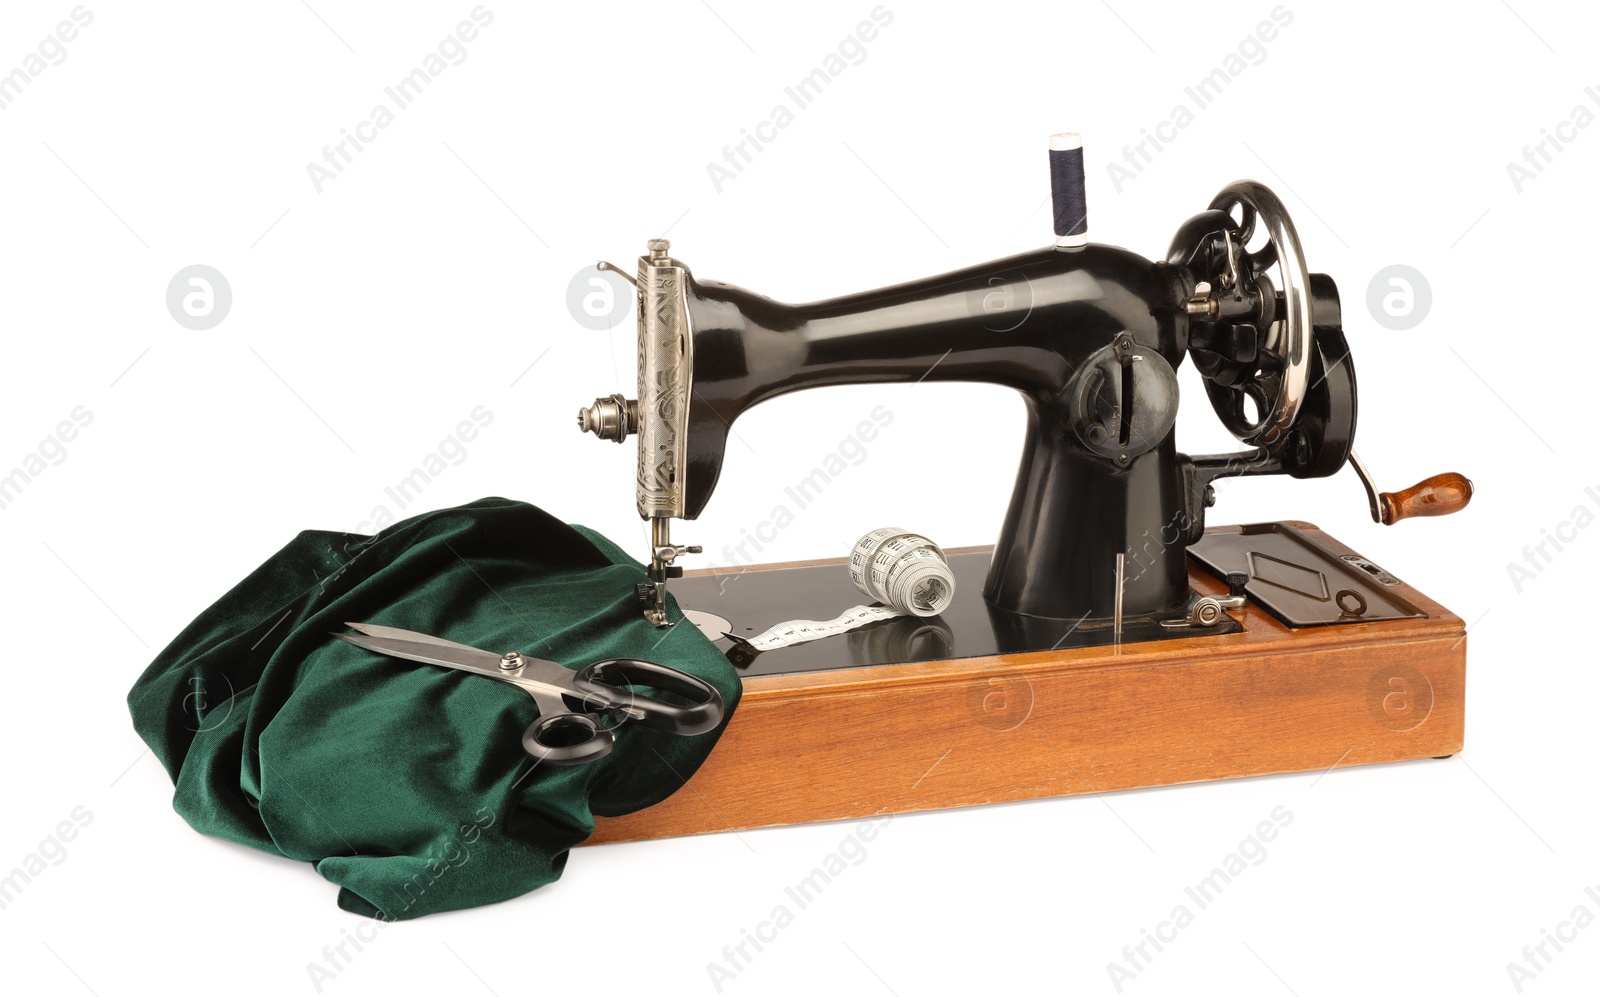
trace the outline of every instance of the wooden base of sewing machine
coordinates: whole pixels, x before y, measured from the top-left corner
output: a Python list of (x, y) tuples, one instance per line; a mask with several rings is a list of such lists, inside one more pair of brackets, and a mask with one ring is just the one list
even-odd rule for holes
[[(1253, 601), (1236, 615), (1243, 632), (1145, 642), (747, 677), (738, 709), (711, 756), (685, 787), (658, 805), (623, 817), (599, 819), (591, 843), (608, 843), (945, 808), (1452, 755), (1463, 746), (1466, 633), (1461, 619), (1401, 581), (1390, 588), (1426, 617), (1289, 629)], [(1307, 523), (1292, 524), (1337, 557), (1356, 553)], [(1200, 594), (1225, 594), (1224, 583), (1193, 566), (1190, 583)], [(772, 565), (748, 570), (778, 571), (797, 565)]]

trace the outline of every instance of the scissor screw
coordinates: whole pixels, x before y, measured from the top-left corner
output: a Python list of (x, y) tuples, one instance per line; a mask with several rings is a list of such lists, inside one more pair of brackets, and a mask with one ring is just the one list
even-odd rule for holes
[(523, 659), (519, 652), (508, 652), (502, 656), (499, 666), (502, 670), (512, 671), (520, 668), (523, 664)]

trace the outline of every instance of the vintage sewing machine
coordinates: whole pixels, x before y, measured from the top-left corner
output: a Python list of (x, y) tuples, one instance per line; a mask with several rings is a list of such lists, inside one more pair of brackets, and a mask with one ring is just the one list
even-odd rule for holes
[[(1009, 385), (1027, 400), (1027, 438), (1013, 496), (995, 547), (947, 551), (957, 598), (940, 616), (891, 619), (839, 636), (752, 655), (738, 641), (721, 640), (745, 675), (745, 698), (714, 754), (686, 791), (647, 811), (602, 823), (596, 841), (621, 840), (1453, 754), (1462, 745), (1465, 635), (1460, 618), (1308, 523), (1205, 528), (1219, 476), (1328, 477), (1350, 463), (1365, 486), (1376, 522), (1457, 512), (1472, 496), (1468, 479), (1444, 473), (1397, 493), (1380, 493), (1353, 451), (1358, 393), (1334, 280), (1308, 271), (1298, 235), (1281, 201), (1261, 183), (1236, 181), (1178, 229), (1162, 261), (1087, 240), (1081, 142), (1056, 135), (1050, 147), (1056, 241), (1045, 248), (923, 280), (803, 305), (787, 305), (727, 284), (699, 280), (656, 239), (638, 262), (638, 399), (602, 398), (579, 414), (580, 427), (608, 440), (637, 437), (637, 508), (652, 530), (649, 582), (640, 585), (641, 612), (655, 625), (671, 625), (668, 585), (684, 609), (724, 620), (735, 637), (797, 615), (825, 619), (858, 599), (840, 562), (683, 576), (681, 560), (700, 549), (674, 542), (670, 521), (700, 517), (718, 483), (731, 425), (751, 406), (788, 392), (834, 384), (961, 380)], [(1194, 458), (1175, 450), (1179, 364), (1194, 361), (1216, 414), (1247, 449)]]

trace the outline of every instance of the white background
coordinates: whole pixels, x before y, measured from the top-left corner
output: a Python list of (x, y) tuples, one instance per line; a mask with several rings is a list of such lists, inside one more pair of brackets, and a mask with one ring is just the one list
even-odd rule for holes
[[(1600, 885), (1595, 829), (1592, 620), (1600, 531), (1586, 530), (1518, 593), (1506, 567), (1581, 506), (1600, 510), (1592, 421), (1593, 249), (1600, 128), (1588, 127), (1519, 193), (1505, 169), (1600, 87), (1594, 12), (1551, 0), (1472, 0), (1458, 5), (1290, 1), (1293, 23), (1137, 177), (1116, 190), (1105, 170), (1268, 18), (1273, 2), (988, 4), (957, 12), (890, 0), (893, 23), (720, 194), (705, 171), (870, 15), (873, 0), (819, 0), (808, 4), (490, 5), (493, 25), (320, 194), (305, 170), (447, 36), (473, 3), (92, 4), (94, 23), (0, 115), (1, 469), (23, 460), (79, 404), (94, 421), (0, 516), (6, 671), (0, 870), (20, 861), (78, 805), (95, 815), (67, 853), (0, 914), (0, 969), (8, 993), (314, 993), (306, 967), (357, 923), (310, 868), (195, 835), (170, 809), (171, 784), (131, 730), (122, 697), (145, 663), (198, 612), (302, 528), (356, 529), (476, 405), (495, 420), (404, 515), (496, 494), (525, 499), (644, 552), (632, 497), (632, 452), (577, 433), (575, 407), (632, 384), (632, 316), (608, 333), (585, 330), (568, 314), (568, 281), (602, 256), (627, 265), (663, 230), (693, 271), (793, 301), (846, 293), (988, 260), (1049, 241), (1045, 138), (1058, 129), (1085, 133), (1092, 237), (1160, 257), (1175, 227), (1229, 181), (1248, 175), (1278, 190), (1296, 220), (1312, 268), (1339, 280), (1361, 389), (1360, 452), (1386, 489), (1447, 469), (1469, 474), (1479, 495), (1461, 516), (1375, 527), (1356, 478), (1225, 482), (1211, 521), (1312, 520), (1455, 610), (1472, 628), (1466, 752), (1454, 759), (1002, 806), (900, 818), (723, 993), (1116, 992), (1106, 970), (1278, 805), (1295, 818), (1254, 866), (1132, 982), (1125, 993), (1517, 993), (1506, 968)], [(324, 992), (715, 992), (706, 970), (850, 832), (845, 824), (578, 850), (559, 884), (507, 904), (388, 927)], [(737, 423), (721, 485), (702, 520), (679, 528), (713, 554), (753, 525), (877, 403), (895, 412), (893, 426), (761, 558), (838, 556), (867, 528), (900, 523), (953, 546), (994, 540), (1022, 441), (1022, 404), (998, 387), (926, 384), (808, 392), (766, 404)], [(195, 262), (228, 276), (233, 311), (209, 332), (180, 327), (163, 303), (168, 280)], [(1396, 262), (1418, 268), (1432, 286), (1432, 309), (1414, 329), (1389, 332), (1367, 312), (1368, 280)], [(0, 9), (0, 73), (18, 66), (74, 4), (28, 0)], [(1600, 975), (1600, 928), (1587, 928), (1524, 992), (1580, 993)], [(1186, 367), (1179, 449), (1210, 453), (1230, 446)]]

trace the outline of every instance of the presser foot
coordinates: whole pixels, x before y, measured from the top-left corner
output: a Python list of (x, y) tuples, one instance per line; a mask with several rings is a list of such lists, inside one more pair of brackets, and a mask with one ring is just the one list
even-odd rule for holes
[(652, 517), (651, 522), (652, 558), (647, 573), (648, 581), (638, 583), (637, 592), (645, 618), (653, 627), (664, 628), (672, 626), (667, 613), (667, 583), (669, 579), (681, 577), (684, 569), (674, 563), (682, 554), (701, 554), (703, 547), (696, 545), (679, 545), (672, 543), (670, 536), (670, 517)]
[(644, 619), (654, 627), (665, 628), (672, 626), (668, 618), (665, 606), (665, 583), (641, 582), (637, 586), (637, 595), (643, 607)]

